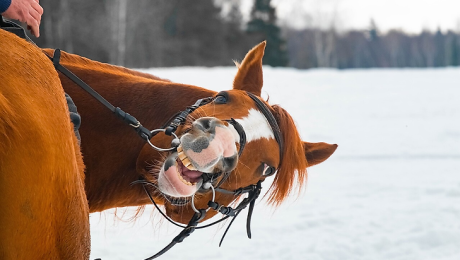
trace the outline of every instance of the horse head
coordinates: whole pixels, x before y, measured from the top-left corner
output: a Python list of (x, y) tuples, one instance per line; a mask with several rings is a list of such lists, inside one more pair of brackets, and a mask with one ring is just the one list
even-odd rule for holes
[[(151, 165), (151, 158), (158, 158), (158, 153), (147, 144), (143, 148), (137, 160), (137, 169), (149, 183), (155, 186), (154, 192), (162, 194), (154, 199), (165, 205), (167, 215), (177, 222), (187, 223), (194, 213), (190, 204), (192, 195), (195, 208), (206, 209), (208, 202), (212, 200), (213, 193), (209, 187), (209, 183), (214, 187), (220, 186), (223, 190), (232, 191), (255, 184), (269, 177), (274, 176), (268, 199), (271, 204), (279, 205), (296, 185), (300, 188), (307, 177), (306, 168), (324, 161), (336, 150), (337, 146), (324, 143), (308, 143), (301, 140), (292, 118), (285, 110), (276, 105), (271, 106), (260, 98), (263, 83), (262, 60), (266, 43), (262, 42), (251, 50), (238, 66), (238, 71), (233, 83), (233, 89), (216, 93), (208, 103), (199, 107), (187, 116), (185, 123), (177, 128), (176, 133), (181, 142), (176, 151), (164, 153), (161, 160), (155, 165)], [(226, 206), (237, 200), (238, 196), (234, 194), (216, 192), (214, 201)], [(151, 143), (161, 146), (170, 146), (171, 138), (160, 133), (151, 139)], [(207, 218), (215, 215), (215, 211), (209, 211)]]

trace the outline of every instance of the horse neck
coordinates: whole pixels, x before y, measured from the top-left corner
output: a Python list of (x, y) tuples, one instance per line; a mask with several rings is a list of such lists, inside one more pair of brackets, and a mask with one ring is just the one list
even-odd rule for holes
[[(131, 128), (113, 115), (111, 111), (104, 107), (88, 94), (67, 79), (61, 76), (61, 80), (65, 91), (72, 97), (82, 118), (80, 133), (82, 138), (81, 145), (86, 171), (85, 187), (91, 212), (100, 211), (115, 207), (143, 205), (149, 203), (148, 199), (140, 186), (132, 186), (131, 183), (139, 178), (139, 173), (136, 172), (136, 159), (145, 143)], [(155, 129), (160, 128), (175, 114), (193, 103), (199, 98), (212, 96), (214, 92), (193, 86), (174, 83), (167, 81), (143, 77), (141, 73), (126, 73), (126, 69), (110, 66), (95, 62), (84, 66), (80, 64), (70, 63), (66, 64), (64, 55), (63, 60), (63, 65), (76, 74), (115, 106), (121, 108), (135, 117), (148, 129)]]

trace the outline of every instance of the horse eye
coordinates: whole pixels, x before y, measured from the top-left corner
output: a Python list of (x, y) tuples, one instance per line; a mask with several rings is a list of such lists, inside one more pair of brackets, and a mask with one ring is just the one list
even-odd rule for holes
[(214, 101), (217, 104), (226, 104), (228, 100), (228, 94), (225, 92), (219, 92), (215, 98)]
[(225, 104), (227, 101), (226, 97), (222, 96), (217, 96), (214, 101), (215, 103), (220, 104)]
[(276, 173), (276, 169), (274, 167), (264, 164), (264, 167), (263, 176), (270, 176)]

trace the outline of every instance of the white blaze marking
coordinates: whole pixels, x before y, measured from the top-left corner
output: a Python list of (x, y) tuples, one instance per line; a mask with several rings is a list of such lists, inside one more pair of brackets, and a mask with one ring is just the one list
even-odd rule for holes
[[(259, 111), (255, 109), (250, 109), (248, 116), (241, 119), (234, 119), (239, 123), (240, 123), (244, 130), (246, 134), (246, 139), (247, 143), (263, 138), (270, 139), (270, 138), (274, 139), (274, 135), (270, 126), (264, 115)], [(231, 128), (235, 138), (235, 141), (239, 143), (239, 136), (237, 132), (233, 127), (229, 124), (230, 130)]]

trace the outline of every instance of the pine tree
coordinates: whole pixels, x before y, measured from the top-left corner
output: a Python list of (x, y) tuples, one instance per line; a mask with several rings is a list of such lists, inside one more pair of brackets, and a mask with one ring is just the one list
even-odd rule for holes
[(286, 52), (285, 41), (282, 39), (280, 29), (276, 24), (276, 17), (275, 8), (270, 5), (271, 0), (255, 0), (253, 8), (251, 12), (251, 18), (247, 25), (247, 32), (251, 34), (255, 34), (259, 36), (261, 40), (266, 40), (267, 44), (263, 61), (263, 64), (274, 66), (287, 66), (288, 61)]
[(380, 33), (378, 28), (374, 20), (375, 19), (371, 19), (370, 23), (369, 32), (368, 30), (369, 36), (369, 40), (372, 41), (377, 41), (379, 38)]
[(454, 36), (452, 38), (452, 52), (451, 50), (452, 56), (452, 61), (451, 65), (454, 66), (459, 66), (460, 64), (459, 56), (458, 41), (458, 36), (454, 34)]

